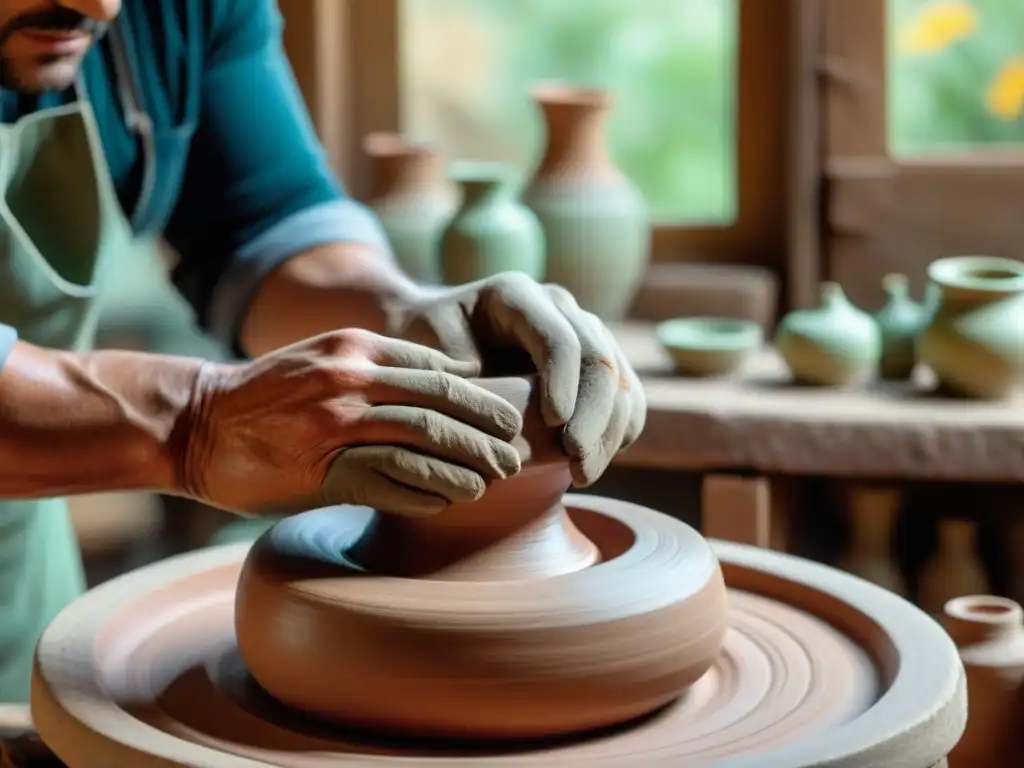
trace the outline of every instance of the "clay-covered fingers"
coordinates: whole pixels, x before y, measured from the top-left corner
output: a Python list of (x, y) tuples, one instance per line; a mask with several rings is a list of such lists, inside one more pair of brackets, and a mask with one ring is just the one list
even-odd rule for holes
[(396, 514), (415, 517), (431, 515), (443, 511), (449, 504), (473, 501), (481, 497), (486, 487), (483, 477), (471, 470), (398, 446), (361, 446), (344, 450), (335, 460), (323, 483), (323, 495), (328, 504), (357, 504)]
[(647, 403), (643, 385), (639, 377), (627, 359), (624, 352), (617, 342), (608, 328), (604, 326), (603, 330), (610, 342), (615, 348), (618, 365), (621, 376), (621, 385), (626, 391), (629, 401), (629, 418), (619, 447), (620, 451), (629, 447), (639, 438), (646, 424), (647, 410)]
[(541, 383), (540, 410), (546, 423), (552, 427), (564, 425), (572, 416), (576, 403), (579, 384), (581, 351), (577, 333), (553, 302), (544, 287), (522, 273), (505, 273), (488, 281), (481, 287), (476, 311), (485, 312), (488, 324), (496, 330), (504, 343), (509, 343), (526, 351), (537, 369)]
[(646, 400), (641, 382), (609, 329), (601, 322), (598, 329), (605, 341), (605, 349), (609, 350), (614, 357), (619, 376), (617, 389), (611, 415), (599, 441), (599, 454), (605, 462), (603, 467), (599, 467), (596, 461), (589, 468), (597, 472), (597, 476), (587, 475), (588, 480), (592, 483), (605, 471), (615, 455), (633, 443), (642, 431), (646, 420)]
[(508, 401), (468, 380), (443, 371), (402, 368), (377, 368), (373, 373), (373, 380), (362, 394), (372, 406), (408, 406), (437, 412), (474, 428), (488, 435), (507, 441), (518, 435), (522, 428), (522, 416)]
[(401, 446), (470, 470), (488, 479), (504, 479), (517, 474), (521, 467), (518, 452), (508, 440), (496, 437), (438, 411), (404, 405), (376, 405), (364, 410), (350, 428), (349, 445)]
[(405, 340), (381, 336), (376, 336), (373, 343), (372, 360), (376, 365), (393, 368), (441, 372), (465, 378), (480, 375), (480, 362), (473, 357), (458, 360), (436, 349)]
[(618, 448), (607, 444), (625, 429), (624, 423), (628, 420), (628, 400), (624, 402), (620, 394), (621, 377), (616, 345), (605, 332), (604, 324), (594, 315), (581, 309), (572, 295), (561, 286), (547, 285), (545, 290), (576, 333), (581, 351), (578, 393), (574, 411), (563, 432), (563, 445), (573, 460), (571, 467), (575, 486), (584, 487), (591, 484), (602, 475)]

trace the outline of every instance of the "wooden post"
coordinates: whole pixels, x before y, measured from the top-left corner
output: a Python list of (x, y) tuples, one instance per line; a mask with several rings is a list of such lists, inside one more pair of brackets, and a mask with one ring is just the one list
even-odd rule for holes
[(705, 536), (765, 548), (770, 545), (770, 496), (768, 479), (761, 477), (750, 477), (734, 475), (712, 474), (704, 478), (702, 489), (702, 528)]

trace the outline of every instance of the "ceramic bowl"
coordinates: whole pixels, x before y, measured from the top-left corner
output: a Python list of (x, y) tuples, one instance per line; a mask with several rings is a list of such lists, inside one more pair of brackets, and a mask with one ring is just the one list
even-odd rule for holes
[(684, 375), (704, 377), (721, 376), (735, 373), (763, 344), (763, 331), (757, 323), (748, 320), (710, 317), (688, 317), (664, 321), (656, 326), (655, 333), (659, 342), (672, 359), (677, 372)]

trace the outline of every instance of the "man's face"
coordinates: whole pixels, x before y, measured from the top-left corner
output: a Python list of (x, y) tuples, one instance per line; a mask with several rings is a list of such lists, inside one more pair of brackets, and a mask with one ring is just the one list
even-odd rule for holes
[(84, 56), (93, 43), (101, 36), (106, 25), (119, 12), (121, 0), (0, 0), (0, 87), (21, 92), (34, 92), (65, 89), (73, 84)]

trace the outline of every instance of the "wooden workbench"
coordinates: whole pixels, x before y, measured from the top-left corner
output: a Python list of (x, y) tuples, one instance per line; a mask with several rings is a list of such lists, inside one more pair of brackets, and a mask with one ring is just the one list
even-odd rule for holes
[(913, 382), (900, 384), (875, 383), (860, 389), (845, 390), (794, 386), (779, 355), (768, 346), (736, 377), (723, 380), (699, 380), (674, 376), (669, 358), (655, 341), (650, 324), (626, 323), (612, 329), (643, 382), (648, 400), (648, 424), (636, 444), (617, 458), (616, 466), (704, 472), (702, 501), (705, 534), (766, 547), (773, 517), (787, 506), (780, 481), (784, 477), (828, 477), (876, 481), (924, 480), (999, 483), (1024, 483), (1024, 395), (1007, 402), (980, 402), (943, 398), (934, 394), (934, 380), (926, 370)]

